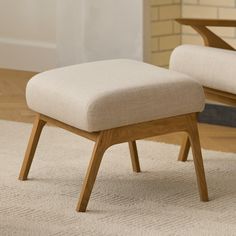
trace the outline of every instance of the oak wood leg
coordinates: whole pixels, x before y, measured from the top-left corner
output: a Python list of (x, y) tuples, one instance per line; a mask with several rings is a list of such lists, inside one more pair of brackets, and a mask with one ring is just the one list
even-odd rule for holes
[(46, 123), (45, 121), (41, 120), (39, 115), (37, 115), (34, 122), (31, 134), (28, 145), (26, 151), (24, 159), (19, 176), (19, 180), (27, 180), (28, 174), (32, 163), (37, 146), (41, 133), (43, 128)]
[(137, 172), (141, 172), (140, 168), (140, 164), (139, 161), (137, 148), (136, 141), (130, 141), (129, 143), (128, 141), (130, 153), (131, 159), (133, 170), (133, 171), (139, 173)]
[(193, 156), (194, 163), (196, 174), (199, 192), (201, 201), (207, 202), (208, 200), (208, 192), (206, 180), (205, 175), (204, 167), (203, 162), (201, 149), (199, 135), (198, 131), (196, 115), (194, 117), (193, 115), (189, 117), (189, 136), (191, 144)]
[(190, 148), (190, 141), (188, 136), (187, 134), (184, 138), (183, 142), (181, 146), (181, 148), (179, 154), (178, 161), (186, 162), (187, 160)]
[(105, 151), (109, 146), (109, 135), (104, 134), (106, 131), (103, 132), (102, 131), (96, 142), (93, 151), (92, 155), (86, 175), (82, 188), (78, 204), (76, 210), (79, 212), (85, 212), (89, 201), (90, 197), (96, 178), (102, 159), (103, 155)]

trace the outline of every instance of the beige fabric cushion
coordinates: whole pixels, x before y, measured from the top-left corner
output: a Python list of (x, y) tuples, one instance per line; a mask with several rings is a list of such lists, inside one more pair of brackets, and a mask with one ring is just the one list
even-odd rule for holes
[(140, 62), (130, 60), (123, 59), (119, 60), (111, 60), (88, 63), (61, 68), (45, 72), (37, 75), (30, 80), (27, 86), (26, 95), (28, 106), (33, 110), (83, 130), (91, 132), (103, 130), (151, 120), (183, 114), (202, 111), (204, 106), (204, 96), (202, 88), (197, 82), (185, 75)]
[(200, 82), (204, 86), (215, 89), (225, 91), (231, 93), (236, 94), (236, 52), (234, 51), (213, 48), (201, 46), (191, 45), (182, 45), (175, 49), (171, 56), (170, 65), (170, 69), (176, 71), (187, 74)]

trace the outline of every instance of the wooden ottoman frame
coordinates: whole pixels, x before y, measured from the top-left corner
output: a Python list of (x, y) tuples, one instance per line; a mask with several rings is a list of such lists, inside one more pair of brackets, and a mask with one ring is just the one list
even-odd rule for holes
[(96, 178), (102, 158), (104, 153), (110, 146), (121, 143), (128, 142), (131, 156), (132, 165), (135, 172), (140, 172), (140, 168), (137, 149), (135, 140), (141, 139), (173, 132), (178, 132), (183, 131), (187, 133), (191, 143), (196, 174), (200, 197), (201, 201), (208, 201), (208, 193), (202, 157), (198, 131), (197, 122), (197, 113), (183, 115), (136, 124), (115, 128), (98, 132), (87, 132), (71, 126), (41, 114), (37, 114), (34, 123), (32, 131), (22, 166), (19, 177), (20, 180), (26, 180), (31, 166), (42, 129), (46, 123), (50, 123), (79, 135), (95, 142), (95, 144), (92, 156), (82, 188), (78, 204), (76, 210), (79, 212), (85, 212)]

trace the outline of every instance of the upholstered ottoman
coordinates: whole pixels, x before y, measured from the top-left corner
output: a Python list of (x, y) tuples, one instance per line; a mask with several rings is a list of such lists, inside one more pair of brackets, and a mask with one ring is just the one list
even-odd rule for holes
[(76, 211), (85, 211), (88, 203), (103, 155), (107, 148), (118, 143), (129, 142), (132, 165), (135, 172), (140, 172), (137, 149), (135, 140), (168, 133), (183, 131), (187, 133), (191, 142), (195, 168), (201, 201), (208, 201), (208, 196), (197, 126), (196, 114), (204, 109), (204, 95), (202, 87), (188, 76), (144, 63), (130, 60), (108, 60), (71, 66), (48, 71), (37, 75), (30, 80), (27, 86), (26, 95), (28, 106), (37, 113), (32, 132), (19, 177), (20, 180), (26, 181), (43, 125), (49, 122), (89, 139), (95, 142), (94, 149), (84, 182)]

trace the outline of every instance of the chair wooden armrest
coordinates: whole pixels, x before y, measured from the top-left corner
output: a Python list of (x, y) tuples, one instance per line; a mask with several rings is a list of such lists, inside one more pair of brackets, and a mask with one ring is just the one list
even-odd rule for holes
[(236, 20), (212, 19), (204, 19), (186, 18), (180, 18), (176, 19), (176, 21), (184, 25), (190, 25), (206, 26), (223, 27), (236, 27)]
[[(179, 18), (174, 20), (183, 25), (187, 25), (190, 26), (199, 33), (202, 37), (204, 41), (205, 46), (230, 50), (235, 50), (234, 48), (217, 35), (211, 31), (208, 27), (236, 27), (236, 20), (230, 20), (208, 19), (201, 19)], [(236, 95), (223, 91), (210, 88), (206, 87), (204, 87), (205, 92), (206, 96), (208, 99), (216, 101), (227, 104), (232, 106), (236, 106)]]
[(175, 20), (182, 25), (189, 25), (201, 35), (204, 41), (205, 46), (213, 47), (218, 48), (231, 50), (235, 50), (234, 48), (217, 35), (214, 33), (208, 28), (206, 28), (210, 26), (213, 27), (236, 27), (236, 20), (230, 20), (210, 19), (197, 19), (183, 18), (179, 18)]

